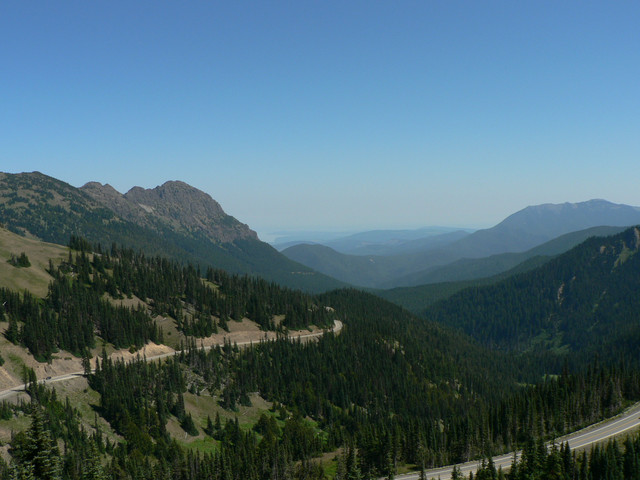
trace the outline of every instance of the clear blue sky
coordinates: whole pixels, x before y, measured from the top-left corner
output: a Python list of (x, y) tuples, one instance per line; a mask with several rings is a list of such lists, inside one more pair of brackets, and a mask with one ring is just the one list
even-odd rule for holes
[(434, 225), (489, 226), (527, 205), (601, 198), (640, 206), (640, 1), (289, 1), (223, 2), (107, 1), (6, 1), (0, 2), (0, 170), (11, 173), (37, 170), (77, 186), (93, 180), (108, 183), (123, 193), (135, 185), (150, 188), (170, 180), (182, 180), (212, 195), (224, 209), (262, 234), (277, 229), (367, 229)]

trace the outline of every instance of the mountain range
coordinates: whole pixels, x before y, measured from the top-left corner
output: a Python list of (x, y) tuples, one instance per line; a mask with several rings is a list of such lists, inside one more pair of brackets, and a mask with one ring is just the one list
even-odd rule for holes
[[(433, 282), (463, 280), (496, 274), (514, 267), (518, 262), (537, 254), (518, 256), (512, 254), (525, 252), (565, 234), (601, 226), (622, 227), (640, 224), (640, 208), (626, 205), (615, 204), (602, 199), (577, 203), (549, 204), (528, 207), (513, 214), (492, 228), (479, 230), (457, 239), (453, 237), (443, 245), (428, 245), (417, 252), (386, 256), (366, 255), (344, 255), (325, 245), (309, 245), (301, 244), (287, 248), (281, 252), (292, 259), (333, 277), (355, 285), (373, 288), (389, 288), (401, 286), (413, 286)], [(585, 235), (578, 235), (571, 241), (563, 240), (563, 248), (554, 250), (554, 254), (564, 251), (585, 239)], [(479, 263), (468, 260), (508, 254), (508, 257), (494, 257)], [(452, 266), (453, 262), (462, 261), (462, 265)]]
[(448, 298), (457, 292), (466, 288), (491, 285), (515, 275), (527, 272), (542, 266), (556, 256), (565, 252), (591, 237), (603, 237), (613, 235), (622, 231), (627, 227), (594, 227), (589, 229), (568, 233), (525, 252), (500, 254), (478, 259), (462, 259), (441, 267), (436, 268), (424, 274), (415, 274), (416, 285), (409, 287), (399, 287), (383, 290), (373, 290), (376, 294), (413, 312), (420, 315), (435, 302)]
[(246, 225), (225, 213), (219, 203), (205, 193), (179, 181), (169, 181), (150, 190), (135, 186), (123, 195), (107, 184), (103, 186), (97, 182), (89, 182), (80, 189), (96, 201), (114, 211), (119, 217), (142, 226), (158, 230), (167, 227), (175, 232), (196, 237), (201, 236), (215, 243), (232, 243), (237, 240), (258, 240), (257, 234)]
[(616, 228), (640, 224), (640, 208), (594, 199), (579, 203), (547, 204), (528, 207), (511, 215), (494, 227), (473, 232), (443, 227), (429, 227), (417, 230), (371, 231), (333, 239), (322, 244), (297, 244), (280, 252), (259, 239), (255, 231), (230, 215), (208, 194), (180, 181), (170, 181), (151, 189), (135, 187), (122, 194), (106, 183), (90, 182), (79, 188), (38, 172), (17, 174), (0, 173), (0, 222), (13, 232), (55, 243), (66, 244), (71, 235), (81, 236), (94, 243), (126, 245), (143, 250), (149, 254), (161, 254), (181, 261), (224, 269), (232, 273), (256, 275), (288, 287), (314, 292), (325, 291), (347, 285), (383, 289), (486, 278), (507, 272), (526, 261), (532, 268), (592, 236), (616, 233)]
[(272, 242), (273, 246), (280, 251), (301, 244), (321, 244), (329, 247), (340, 253), (354, 255), (390, 255), (420, 251), (430, 247), (444, 245), (467, 235), (472, 232), (470, 230), (435, 226), (409, 230), (376, 230), (360, 232), (344, 236), (334, 235), (326, 239), (327, 234), (308, 232), (306, 239), (303, 233), (296, 236), (281, 237)]
[(493, 285), (465, 289), (445, 300), (429, 307), (424, 314), (430, 319), (463, 330), (486, 346), (502, 350), (531, 351), (550, 351), (556, 354), (582, 352), (612, 361), (618, 361), (628, 356), (636, 361), (640, 335), (639, 323), (640, 299), (638, 292), (640, 288), (640, 227), (632, 227), (609, 237), (592, 237), (569, 251), (551, 260), (543, 266), (519, 275), (514, 275)]
[[(147, 190), (137, 187), (124, 194), (94, 181), (80, 189), (36, 173), (0, 176), (0, 221), (14, 232), (0, 228), (0, 378), (5, 396), (19, 396), (16, 402), (0, 402), (0, 477), (49, 478), (174, 478), (177, 471), (186, 480), (205, 478), (389, 478), (425, 464), (458, 463), (493, 452), (517, 450), (539, 439), (560, 437), (572, 430), (614, 415), (639, 398), (640, 227), (593, 227), (563, 234), (522, 252), (509, 252), (450, 263), (448, 272), (499, 269), (515, 263), (512, 269), (443, 296), (417, 316), (383, 299), (350, 287), (310, 296), (254, 277), (279, 275), (285, 266), (297, 265), (257, 239), (255, 232), (224, 212), (210, 196), (178, 181)], [(558, 224), (532, 241), (523, 231), (544, 232), (544, 221), (503, 230), (500, 247), (485, 242), (481, 253), (520, 242), (521, 247), (562, 230)], [(328, 327), (337, 319), (344, 328), (320, 335), (313, 341), (289, 341), (287, 330)], [(274, 340), (239, 348), (226, 335), (241, 333), (257, 340), (269, 333)], [(200, 266), (226, 264), (249, 275), (236, 276), (215, 268), (201, 269), (187, 263), (198, 258)], [(164, 361), (147, 361), (145, 350), (135, 359), (134, 352), (149, 347), (170, 356)], [(464, 243), (476, 233), (430, 249), (435, 252)], [(32, 474), (48, 465), (61, 469), (62, 475)], [(57, 238), (69, 247), (47, 244), (28, 237)], [(301, 280), (331, 280), (307, 269)], [(543, 207), (541, 217), (572, 209)], [(591, 206), (630, 212), (598, 200)], [(30, 408), (21, 400), (29, 395), (34, 402)], [(623, 222), (634, 217), (606, 216)], [(84, 375), (64, 375), (84, 368)], [(343, 255), (368, 261), (369, 256)], [(477, 242), (492, 238), (486, 231)], [(567, 221), (572, 229), (584, 224)]]

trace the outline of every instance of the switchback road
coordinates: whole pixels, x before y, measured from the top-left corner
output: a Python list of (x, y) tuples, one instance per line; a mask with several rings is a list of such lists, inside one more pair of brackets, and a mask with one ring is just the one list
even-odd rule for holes
[[(37, 380), (40, 383), (46, 384), (69, 380), (84, 377), (84, 371), (78, 371), (62, 375), (49, 377)], [(25, 391), (25, 384), (22, 384), (0, 391), (0, 401), (11, 397)], [(324, 330), (313, 333), (303, 334), (297, 333), (290, 335), (291, 340), (295, 340), (299, 339), (303, 340), (318, 337), (324, 334)], [(147, 361), (152, 361), (177, 355), (181, 352), (179, 350), (166, 353), (145, 357)], [(254, 341), (232, 342), (238, 346), (245, 346), (258, 343), (264, 339), (258, 338)], [(339, 333), (344, 325), (339, 319), (334, 321), (333, 333)], [(223, 342), (218, 344), (202, 347), (206, 350), (218, 346), (224, 346)]]

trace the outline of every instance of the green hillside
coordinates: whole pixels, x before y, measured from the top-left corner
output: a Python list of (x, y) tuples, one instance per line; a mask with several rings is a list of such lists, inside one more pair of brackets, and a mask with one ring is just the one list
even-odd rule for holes
[[(639, 372), (633, 363), (593, 362), (591, 343), (575, 342), (570, 347), (580, 354), (581, 364), (557, 361), (548, 353), (520, 347), (500, 352), (482, 345), (459, 330), (418, 317), (378, 297), (350, 288), (312, 296), (248, 276), (235, 276), (221, 270), (201, 269), (131, 249), (95, 246), (74, 235), (69, 250), (51, 248), (53, 262), (31, 267), (50, 276), (50, 286), (44, 298), (9, 288), (0, 289), (1, 318), (0, 381), (28, 382), (18, 401), (0, 401), (0, 438), (7, 463), (0, 459), (0, 478), (177, 478), (186, 480), (239, 478), (257, 480), (274, 478), (309, 479), (392, 476), (405, 469), (459, 462), (514, 448), (531, 439), (554, 437), (613, 414), (640, 397)], [(608, 240), (594, 239), (543, 266), (556, 265), (554, 272), (598, 279), (594, 289), (617, 287), (618, 271), (631, 290), (623, 290), (609, 301), (602, 295), (600, 313), (624, 312), (613, 321), (618, 332), (634, 332), (634, 282), (628, 277), (636, 268), (640, 232), (632, 229)], [(279, 331), (278, 338), (241, 348), (230, 342), (207, 350), (199, 346), (249, 318), (260, 332)], [(294, 341), (284, 335), (287, 331), (312, 325), (328, 327), (335, 318), (345, 323), (339, 334), (328, 332), (312, 341)], [(85, 370), (85, 378), (52, 383), (37, 383), (67, 361)], [(170, 353), (172, 345), (183, 351), (162, 361), (149, 362), (130, 353), (152, 345)], [(36, 252), (35, 243), (8, 233), (8, 250)], [(561, 288), (563, 303), (581, 303), (583, 296), (573, 297), (573, 286)], [(503, 301), (498, 293), (486, 298), (486, 309)], [(487, 288), (495, 288), (543, 270), (539, 269)], [(630, 337), (625, 352), (637, 352), (636, 337)], [(514, 298), (525, 296), (514, 287), (504, 288)], [(440, 303), (432, 312), (447, 312), (446, 303)], [(592, 323), (595, 334), (603, 335), (600, 325)], [(119, 360), (129, 349), (129, 363)]]
[[(254, 238), (239, 237), (230, 242), (217, 242), (201, 233), (196, 232), (191, 234), (171, 228), (167, 223), (156, 221), (145, 224), (138, 224), (124, 219), (80, 189), (45, 175), (36, 172), (27, 174), (10, 174), (0, 173), (0, 222), (11, 231), (53, 243), (66, 244), (71, 235), (82, 236), (92, 242), (108, 246), (114, 243), (143, 250), (150, 255), (161, 255), (181, 261), (223, 269), (233, 273), (258, 275), (283, 285), (308, 291), (323, 291), (345, 285), (288, 259), (267, 244)], [(221, 221), (229, 223), (238, 221), (226, 216)]]
[[(565, 234), (539, 245), (524, 252), (497, 254), (482, 258), (467, 258), (458, 260), (447, 265), (428, 269), (424, 271), (412, 274), (397, 280), (396, 284), (407, 285), (421, 285), (433, 283), (463, 281), (495, 276), (511, 270), (518, 271), (516, 267), (533, 258), (548, 258), (565, 252), (590, 237), (611, 235), (622, 231), (627, 227), (620, 227), (598, 226)], [(527, 265), (536, 265), (535, 261)]]
[(569, 251), (553, 259), (538, 269), (512, 277), (490, 286), (468, 288), (429, 308), (426, 313), (427, 318), (449, 326), (462, 329), (485, 345), (502, 350), (524, 351), (545, 349), (554, 352), (598, 353), (604, 358), (614, 359), (620, 356), (637, 359), (637, 347), (640, 343), (640, 328), (638, 323), (640, 307), (640, 257), (637, 253), (640, 247), (640, 230), (636, 227), (610, 237), (593, 237)]
[(557, 255), (566, 251), (592, 236), (605, 236), (623, 231), (624, 227), (596, 227), (567, 234), (545, 243), (526, 252), (502, 254), (480, 259), (464, 259), (416, 276), (410, 283), (417, 282), (419, 277), (427, 283), (412, 287), (398, 287), (386, 290), (371, 290), (377, 295), (404, 307), (416, 314), (422, 315), (427, 308), (437, 301), (443, 300), (466, 288), (493, 284), (517, 274), (532, 270), (544, 264)]
[[(417, 286), (433, 283), (465, 281), (498, 275), (511, 269), (533, 257), (550, 256), (562, 253), (591, 236), (611, 235), (628, 227), (606, 226), (595, 226), (566, 233), (566, 229), (555, 226), (557, 231), (563, 233), (556, 237), (551, 237), (547, 234), (538, 236), (533, 230), (514, 226), (511, 224), (521, 216), (514, 213), (510, 220), (490, 229), (480, 230), (445, 245), (407, 254), (387, 255), (349, 255), (338, 252), (326, 246), (317, 244), (301, 244), (290, 247), (282, 251), (288, 258), (350, 284), (367, 288), (386, 289)], [(598, 210), (590, 220), (587, 212), (582, 211), (575, 225), (588, 225), (598, 220), (607, 221)], [(629, 206), (629, 221), (638, 212)], [(611, 219), (616, 223), (623, 222), (627, 217)], [(553, 217), (555, 224), (559, 220)]]

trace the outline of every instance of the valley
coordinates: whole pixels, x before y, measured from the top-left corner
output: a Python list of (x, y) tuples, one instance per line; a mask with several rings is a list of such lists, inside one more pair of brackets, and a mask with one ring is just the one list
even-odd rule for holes
[[(20, 469), (41, 468), (28, 449), (27, 438), (42, 421), (56, 443), (49, 443), (47, 458), (65, 478), (131, 478), (137, 470), (143, 478), (289, 478), (293, 479), (418, 478), (423, 465), (427, 476), (448, 474), (439, 466), (457, 464), (483, 471), (482, 459), (494, 458), (493, 468), (511, 466), (511, 451), (553, 439), (567, 438), (574, 455), (562, 468), (584, 468), (592, 451), (587, 446), (622, 432), (589, 427), (608, 418), (613, 426), (626, 410), (635, 423), (640, 392), (638, 305), (639, 227), (593, 226), (563, 234), (527, 250), (459, 260), (430, 271), (435, 283), (368, 293), (336, 281), (336, 287), (308, 293), (308, 276), (323, 279), (301, 266), (279, 284), (272, 275), (264, 279), (253, 270), (230, 273), (211, 257), (183, 256), (187, 245), (205, 248), (202, 237), (231, 253), (241, 242), (259, 242), (249, 228), (226, 218), (218, 202), (180, 182), (169, 182), (155, 190), (137, 189), (123, 196), (108, 187), (94, 182), (79, 190), (39, 175), (3, 177), (6, 188), (0, 207), (0, 230), (0, 357), (0, 409), (1, 475), (13, 475)], [(409, 239), (405, 249), (428, 245), (426, 252), (405, 255), (438, 255), (471, 238), (488, 238), (489, 233), (432, 232), (432, 240)], [(349, 256), (365, 263), (395, 262), (395, 256)], [(66, 210), (41, 201), (47, 198), (84, 202)], [(45, 243), (36, 236), (52, 237), (69, 231), (66, 244)], [(117, 245), (113, 231), (132, 244)], [(609, 208), (608, 203), (591, 202), (590, 207)], [(193, 197), (191, 214), (182, 208)], [(36, 201), (38, 208), (25, 208), (25, 203)], [(101, 230), (100, 224), (123, 226)], [(233, 240), (230, 231), (246, 236)], [(92, 190), (93, 201), (82, 190)], [(624, 432), (636, 431), (634, 422)]]
[[(592, 236), (604, 236), (619, 232), (625, 227), (640, 224), (640, 208), (615, 204), (602, 200), (592, 200), (575, 204), (550, 204), (528, 207), (511, 215), (493, 227), (468, 233), (460, 232), (433, 235), (409, 241), (394, 240), (406, 249), (415, 251), (395, 253), (391, 250), (385, 255), (355, 254), (356, 249), (337, 251), (330, 247), (343, 244), (352, 245), (357, 235), (318, 244), (298, 244), (287, 248), (282, 251), (287, 257), (340, 280), (361, 287), (383, 289), (415, 286), (434, 283), (473, 280), (498, 275), (538, 257), (559, 255)], [(379, 233), (361, 234), (364, 238), (371, 238), (367, 244), (369, 249), (384, 248), (388, 239)], [(405, 232), (403, 236), (420, 235), (416, 232)]]
[(640, 480), (640, 98), (640, 2), (475, 2), (394, 1), (50, 2), (0, 2), (0, 42), (2, 46), (0, 166), (0, 480)]

